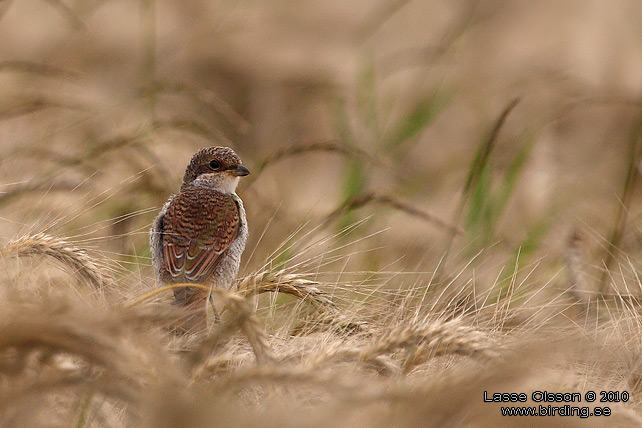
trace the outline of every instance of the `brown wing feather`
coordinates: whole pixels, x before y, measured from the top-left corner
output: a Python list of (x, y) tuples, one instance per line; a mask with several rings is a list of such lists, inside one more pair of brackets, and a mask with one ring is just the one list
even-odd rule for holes
[(184, 280), (194, 282), (204, 282), (215, 270), (223, 254), (237, 237), (240, 220), (238, 207), (230, 195), (207, 189), (194, 186), (190, 186), (174, 197), (168, 208), (163, 221), (164, 225), (162, 238), (164, 267), (175, 280)]

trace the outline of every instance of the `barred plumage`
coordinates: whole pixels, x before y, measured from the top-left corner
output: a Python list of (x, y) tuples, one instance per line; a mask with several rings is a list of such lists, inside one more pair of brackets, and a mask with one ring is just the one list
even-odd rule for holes
[[(169, 199), (154, 222), (150, 235), (150, 242), (152, 250), (152, 262), (160, 282), (166, 284), (191, 282), (204, 284), (220, 288), (229, 289), (238, 271), (241, 255), (244, 249), (248, 233), (245, 212), (242, 202), (234, 192), (240, 176), (250, 174), (241, 164), (241, 160), (231, 149), (224, 147), (209, 147), (200, 150), (192, 158), (186, 170), (180, 192)], [(191, 332), (205, 326), (207, 293), (197, 288), (177, 288), (174, 292), (177, 303), (189, 310), (182, 328)]]

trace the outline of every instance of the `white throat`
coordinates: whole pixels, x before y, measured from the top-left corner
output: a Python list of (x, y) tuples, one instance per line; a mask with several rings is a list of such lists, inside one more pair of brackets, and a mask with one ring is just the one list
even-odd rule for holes
[(196, 178), (193, 183), (196, 186), (209, 188), (223, 193), (230, 194), (235, 193), (237, 187), (240, 179), (240, 177), (227, 174), (214, 173), (212, 174), (203, 174)]

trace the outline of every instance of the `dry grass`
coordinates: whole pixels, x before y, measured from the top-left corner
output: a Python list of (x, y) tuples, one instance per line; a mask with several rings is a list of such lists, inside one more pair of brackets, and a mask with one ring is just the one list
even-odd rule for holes
[[(70, 1), (60, 0), (0, 1), (0, 314), (0, 427), (139, 428), (224, 427), (559, 427), (642, 427), (642, 253), (640, 171), (639, 25), (642, 10), (635, 0), (595, 2), (548, 1), (535, 8), (528, 2), (356, 1), (346, 2)], [(213, 290), (212, 296), (221, 320), (198, 334), (178, 335), (171, 327), (183, 315), (171, 300), (171, 287), (204, 287), (186, 283), (159, 288), (149, 264), (149, 224), (169, 195), (178, 190), (185, 165), (196, 149), (213, 144), (231, 145), (251, 171), (238, 187), (247, 211), (250, 235), (240, 274), (230, 291)], [(484, 402), (484, 392), (526, 393), (528, 406), (562, 404), (533, 402), (533, 391), (566, 392), (629, 392), (628, 401), (572, 403), (591, 409), (606, 405), (614, 412), (609, 417), (502, 417), (503, 403)]]
[(298, 298), (304, 300), (312, 305), (321, 312), (332, 311), (336, 310), (336, 305), (329, 296), (317, 287), (321, 284), (315, 281), (309, 280), (300, 274), (289, 274), (282, 270), (276, 272), (264, 271), (244, 277), (238, 282), (236, 286), (238, 290), (243, 296), (248, 297), (268, 292), (276, 293), (277, 292), (284, 293)]
[(20, 257), (33, 256), (48, 257), (58, 262), (68, 269), (74, 276), (99, 290), (109, 289), (114, 286), (113, 279), (108, 270), (103, 266), (104, 264), (94, 258), (89, 256), (85, 250), (81, 249), (62, 239), (41, 233), (37, 233), (12, 240), (1, 250), (0, 255)]
[(399, 211), (418, 218), (446, 231), (453, 236), (463, 236), (465, 232), (461, 228), (445, 221), (430, 213), (413, 206), (410, 204), (390, 195), (378, 195), (371, 192), (366, 194), (358, 195), (347, 201), (328, 215), (324, 221), (324, 224), (330, 224), (341, 216), (353, 210), (369, 205), (376, 205), (387, 206)]
[[(40, 426), (47, 417), (65, 426), (173, 426), (211, 425), (213, 421), (259, 427), (282, 421), (288, 426), (303, 423), (315, 426), (359, 426), (381, 423), (391, 426), (442, 426), (450, 424), (520, 426), (520, 418), (501, 418), (499, 406), (482, 402), (482, 391), (582, 391), (611, 389), (637, 391), (640, 334), (638, 313), (623, 305), (617, 322), (563, 328), (555, 325), (534, 330), (527, 324), (505, 330), (496, 321), (511, 318), (505, 307), (489, 304), (488, 308), (499, 313), (493, 319), (468, 315), (445, 319), (433, 316), (422, 318), (412, 302), (369, 313), (369, 322), (359, 323), (359, 314), (337, 302), (336, 287), (331, 296), (323, 289), (330, 286), (285, 271), (264, 271), (239, 279), (237, 292), (214, 290), (213, 297), (225, 308), (222, 321), (200, 336), (175, 337), (167, 327), (178, 314), (160, 300), (171, 287), (199, 285), (179, 284), (142, 292), (124, 303), (119, 299), (82, 302), (60, 298), (8, 295), (1, 301), (6, 315), (0, 334), (0, 374), (3, 378), (2, 401), (3, 426)], [(107, 273), (103, 265), (80, 249), (54, 237), (36, 234), (13, 241), (5, 247), (5, 254), (49, 256), (65, 264), (82, 279), (98, 286)], [(265, 292), (289, 294), (311, 305), (318, 324), (329, 323), (325, 328), (299, 328), (296, 335), (291, 335), (296, 317), (268, 331), (248, 298)], [(613, 426), (634, 426), (640, 419), (635, 410), (639, 400), (633, 394), (629, 403), (611, 403)], [(593, 426), (593, 421), (575, 417), (562, 419), (559, 426)], [(343, 320), (351, 320), (353, 330), (337, 328)], [(593, 339), (579, 340), (577, 332), (582, 332)], [(317, 411), (335, 416), (316, 419)], [(240, 332), (248, 341), (238, 341), (235, 332)], [(291, 411), (282, 414), (286, 401)], [(425, 300), (420, 305), (436, 305)], [(469, 411), (461, 413), (465, 402)]]
[(333, 153), (347, 157), (365, 161), (374, 165), (392, 167), (382, 160), (372, 155), (357, 147), (353, 147), (343, 144), (339, 141), (325, 141), (321, 142), (294, 144), (289, 147), (276, 151), (265, 157), (259, 164), (251, 179), (243, 185), (248, 188), (260, 175), (266, 168), (285, 159), (298, 156), (309, 153), (322, 152)]

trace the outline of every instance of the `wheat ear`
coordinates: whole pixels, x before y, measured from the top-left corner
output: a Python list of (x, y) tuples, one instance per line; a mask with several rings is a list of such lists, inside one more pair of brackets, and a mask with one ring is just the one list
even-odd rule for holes
[(63, 239), (42, 233), (24, 236), (10, 241), (0, 253), (0, 255), (14, 255), (18, 257), (31, 256), (42, 256), (49, 257), (59, 262), (70, 269), (78, 278), (99, 289), (103, 289), (114, 285), (113, 278), (105, 272), (105, 268), (84, 250), (75, 246), (69, 242)]

